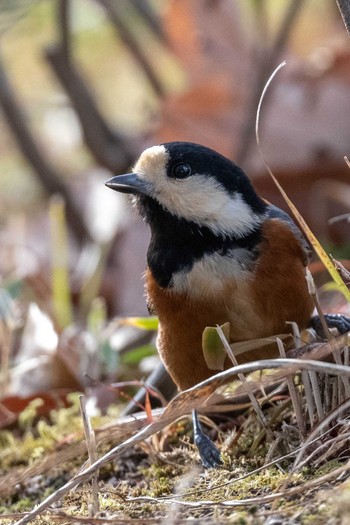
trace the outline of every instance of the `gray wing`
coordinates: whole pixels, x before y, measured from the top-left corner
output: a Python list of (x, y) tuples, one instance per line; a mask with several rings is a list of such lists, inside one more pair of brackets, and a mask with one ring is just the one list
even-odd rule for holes
[(269, 203), (267, 211), (267, 219), (277, 219), (282, 221), (286, 223), (300, 243), (303, 249), (304, 255), (303, 261), (306, 267), (309, 263), (311, 258), (312, 252), (309, 245), (304, 236), (302, 232), (293, 220), (287, 213), (276, 206)]

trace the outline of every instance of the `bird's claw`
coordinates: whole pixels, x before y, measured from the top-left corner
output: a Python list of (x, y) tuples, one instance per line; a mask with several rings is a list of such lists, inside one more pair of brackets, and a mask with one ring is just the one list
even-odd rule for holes
[[(340, 334), (343, 334), (350, 331), (350, 318), (344, 315), (340, 314), (324, 314), (325, 319), (327, 324), (329, 328), (336, 328)], [(319, 336), (325, 338), (325, 336), (321, 321), (319, 316), (314, 316), (311, 320), (311, 325)]]
[(198, 449), (203, 466), (207, 469), (210, 468), (214, 468), (218, 467), (222, 465), (222, 461), (220, 455), (220, 451), (209, 437), (202, 433), (195, 435), (194, 441)]

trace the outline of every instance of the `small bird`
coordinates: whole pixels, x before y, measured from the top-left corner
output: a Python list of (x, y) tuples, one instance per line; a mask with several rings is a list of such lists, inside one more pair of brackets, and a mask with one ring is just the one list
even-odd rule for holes
[[(188, 142), (170, 142), (150, 147), (141, 154), (135, 165), (132, 173), (113, 177), (105, 183), (107, 187), (120, 192), (134, 195), (138, 210), (151, 229), (151, 238), (148, 250), (145, 288), (149, 311), (159, 317), (157, 348), (165, 367), (180, 390), (186, 389), (211, 376), (215, 372), (209, 369), (203, 356), (202, 335), (206, 327), (230, 323), (230, 343), (243, 341), (287, 332), (286, 322), (295, 321), (301, 330), (312, 324), (317, 328), (319, 324), (317, 317), (312, 318), (313, 302), (309, 294), (305, 274), (310, 255), (310, 249), (301, 232), (287, 213), (258, 196), (246, 174), (232, 161), (208, 147)], [(202, 432), (196, 413), (194, 413), (195, 440), (204, 466), (212, 467), (221, 463), (218, 449)], [(237, 358), (239, 363), (275, 356), (270, 348), (264, 351), (260, 349), (240, 354)], [(350, 320), (340, 315), (327, 315), (327, 322), (343, 333), (350, 329)]]

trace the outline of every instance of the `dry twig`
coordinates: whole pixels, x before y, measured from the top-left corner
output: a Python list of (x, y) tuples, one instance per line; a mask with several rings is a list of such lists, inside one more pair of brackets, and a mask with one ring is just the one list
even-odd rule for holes
[[(293, 379), (290, 375), (286, 377), (289, 392), (294, 410), (299, 431), (302, 439), (304, 438), (306, 433), (304, 419), (303, 420), (302, 410), (301, 406), (300, 399), (297, 389), (295, 387)], [(285, 350), (283, 343), (278, 337), (276, 340), (280, 354), (282, 358), (286, 358)]]
[[(86, 443), (88, 451), (90, 465), (94, 464), (97, 459), (95, 434), (92, 428), (90, 420), (86, 410), (86, 406), (85, 399), (82, 394), (79, 398), (80, 406), (84, 429)], [(98, 490), (98, 470), (92, 477), (92, 498), (90, 510), (90, 516), (93, 517), (98, 513), (100, 509), (99, 505)]]
[(349, 36), (350, 36), (350, 0), (336, 0), (340, 12), (345, 26)]

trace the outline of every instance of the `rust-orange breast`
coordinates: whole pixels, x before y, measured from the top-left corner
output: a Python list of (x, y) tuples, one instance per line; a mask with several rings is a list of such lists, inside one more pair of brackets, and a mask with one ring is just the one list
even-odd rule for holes
[[(288, 225), (279, 220), (273, 219), (265, 222), (262, 233), (262, 241), (259, 247), (259, 256), (254, 269), (245, 279), (241, 274), (236, 280), (233, 276), (223, 279), (221, 289), (210, 295), (210, 287), (206, 286), (206, 293), (201, 296), (201, 281), (196, 279), (196, 289), (177, 293), (170, 288), (160, 288), (148, 268), (146, 275), (146, 289), (149, 305), (159, 315), (160, 326), (157, 344), (160, 355), (167, 369), (180, 389), (185, 389), (213, 374), (207, 367), (202, 352), (202, 333), (205, 327), (230, 322), (231, 330), (231, 342), (252, 339), (290, 331), (290, 327), (286, 327), (286, 321), (296, 321), (301, 328), (307, 327), (313, 307), (312, 301), (308, 293), (305, 277), (304, 256), (302, 248)], [(250, 352), (239, 356), (239, 362), (247, 361), (271, 356), (271, 348), (264, 351)], [(211, 279), (210, 275), (203, 275), (203, 284)]]

